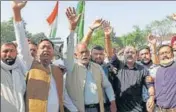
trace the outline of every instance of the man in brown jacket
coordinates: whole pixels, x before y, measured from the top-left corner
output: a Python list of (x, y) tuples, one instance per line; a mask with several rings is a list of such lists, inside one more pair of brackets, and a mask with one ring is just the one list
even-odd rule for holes
[[(34, 60), (29, 50), (29, 47), (27, 39), (25, 33), (25, 31), (21, 16), (21, 9), (25, 6), (26, 2), (27, 1), (24, 2), (13, 2), (12, 6), (14, 14), (14, 25), (15, 29), (16, 39), (18, 46), (18, 50), (23, 53), (21, 53), (21, 58), (23, 58), (24, 62), (22, 63), (26, 63), (26, 65), (25, 69), (30, 69), (27, 75), (26, 82), (27, 82), (26, 99), (26, 112), (58, 112), (60, 109), (60, 112), (64, 112), (63, 103), (63, 74), (60, 68), (51, 64), (54, 54), (54, 45), (50, 40), (46, 39), (41, 40), (38, 44), (37, 49), (37, 54)], [(69, 21), (73, 23), (76, 21)], [(73, 110), (71, 111), (77, 111), (77, 109)]]

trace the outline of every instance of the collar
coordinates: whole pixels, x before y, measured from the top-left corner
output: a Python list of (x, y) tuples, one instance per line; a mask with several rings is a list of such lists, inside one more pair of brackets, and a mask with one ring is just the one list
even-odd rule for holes
[[(138, 68), (138, 66), (136, 62), (134, 64), (134, 68), (131, 70), (137, 70)], [(129, 69), (126, 63), (124, 64), (124, 68), (125, 68)]]
[(85, 67), (84, 68), (89, 70), (91, 66), (91, 62), (89, 62), (87, 67), (81, 63), (78, 62), (78, 65), (83, 66), (81, 67)]

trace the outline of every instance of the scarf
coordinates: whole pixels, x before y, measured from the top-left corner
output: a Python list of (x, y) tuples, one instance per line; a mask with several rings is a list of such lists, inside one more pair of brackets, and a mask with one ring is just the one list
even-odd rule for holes
[[(21, 60), (20, 62), (19, 58), (16, 58), (16, 60), (14, 64), (12, 65), (8, 65), (1, 61), (1, 99), (2, 97), (1, 102), (2, 112), (23, 112), (25, 111), (24, 102), (24, 95), (26, 88), (25, 79), (25, 75), (22, 65)], [(12, 71), (10, 74), (10, 70)]]

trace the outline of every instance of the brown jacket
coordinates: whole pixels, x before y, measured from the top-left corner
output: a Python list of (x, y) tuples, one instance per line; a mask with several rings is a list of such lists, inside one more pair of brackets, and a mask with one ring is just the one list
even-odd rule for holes
[[(69, 95), (73, 102), (80, 112), (85, 112), (84, 95), (84, 91), (86, 76), (86, 68), (82, 65), (78, 63), (75, 63), (73, 69), (71, 73), (68, 72), (66, 79), (66, 87)], [(97, 87), (98, 96), (100, 107), (100, 112), (104, 112), (104, 106), (103, 99), (104, 101), (102, 86), (102, 73), (98, 64), (91, 62), (89, 64), (89, 68), (92, 72), (93, 78), (95, 80)]]
[[(49, 70), (46, 70), (38, 61), (34, 61), (31, 68), (28, 73), (27, 76), (26, 83), (27, 81), (26, 99), (26, 112), (47, 112), (48, 94), (49, 94), (50, 80), (51, 79), (49, 73), (50, 75)], [(51, 66), (52, 74), (55, 80), (58, 94), (59, 102), (60, 112), (64, 112), (63, 103), (63, 75), (59, 67), (52, 65)]]

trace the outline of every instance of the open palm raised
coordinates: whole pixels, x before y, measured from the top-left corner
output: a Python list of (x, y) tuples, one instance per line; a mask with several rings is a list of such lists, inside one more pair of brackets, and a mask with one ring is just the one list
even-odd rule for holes
[(112, 32), (113, 31), (111, 25), (110, 27), (110, 22), (109, 21), (105, 21), (102, 26), (104, 31), (105, 35), (110, 35)]
[(76, 27), (79, 20), (81, 16), (81, 14), (77, 15), (76, 14), (75, 8), (73, 7), (71, 8), (70, 6), (68, 9), (67, 7), (66, 14), (66, 15), (70, 24), (70, 28), (71, 30), (75, 30)]
[(100, 27), (104, 21), (103, 19), (96, 19), (92, 24), (90, 27), (92, 27), (90, 28), (94, 30)]

